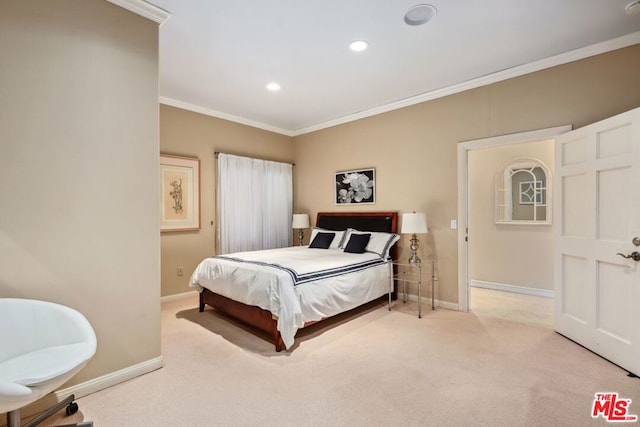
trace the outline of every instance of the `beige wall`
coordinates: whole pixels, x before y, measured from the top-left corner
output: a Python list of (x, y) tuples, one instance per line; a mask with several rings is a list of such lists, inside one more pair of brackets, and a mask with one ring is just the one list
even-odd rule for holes
[[(166, 106), (161, 106), (161, 152), (199, 157), (201, 161), (202, 197), (202, 229), (198, 232), (164, 233), (162, 237), (162, 295), (169, 295), (187, 291), (188, 276), (200, 260), (214, 252), (215, 233), (210, 223), (214, 220), (214, 151), (226, 151), (239, 154), (294, 162), (294, 210), (315, 215), (318, 211), (351, 210), (395, 210), (400, 212), (423, 211), (427, 213), (430, 233), (421, 237), (420, 257), (424, 260), (437, 260), (439, 273), (436, 297), (444, 301), (457, 303), (457, 230), (450, 230), (450, 219), (457, 219), (457, 142), (569, 124), (579, 127), (640, 106), (640, 45), (631, 47), (409, 107), (312, 133), (291, 138)], [(376, 167), (377, 204), (352, 207), (336, 206), (334, 202), (334, 172), (368, 167)], [(401, 259), (408, 257), (408, 239), (404, 238), (399, 242)], [(177, 277), (178, 266), (184, 266), (185, 276)]]
[(468, 151), (469, 201), (469, 275), (472, 281), (479, 281), (550, 290), (553, 288), (554, 233), (551, 225), (495, 224), (495, 202), (496, 174), (508, 161), (527, 157), (540, 160), (552, 170), (554, 166), (554, 140), (546, 140)]
[[(201, 190), (201, 230), (188, 232), (162, 232), (161, 242), (162, 254), (162, 296), (177, 294), (189, 291), (188, 282), (190, 275), (201, 260), (215, 254), (215, 202), (215, 151), (285, 162), (293, 162), (293, 145), (290, 137), (168, 106), (160, 105), (160, 151), (164, 154), (170, 154), (200, 158)], [(178, 267), (184, 267), (184, 276), (177, 276)]]
[[(315, 214), (319, 211), (349, 209), (334, 205), (333, 190), (333, 175), (335, 171), (365, 167), (376, 167), (377, 204), (354, 208), (360, 210), (425, 211), (428, 217), (430, 233), (421, 239), (421, 259), (437, 259), (440, 274), (436, 295), (440, 300), (457, 303), (457, 230), (450, 230), (450, 220), (457, 218), (457, 142), (569, 124), (580, 127), (631, 109), (640, 105), (640, 44), (627, 48), (476, 89), (294, 138), (296, 170), (295, 209)], [(407, 238), (399, 241), (401, 257), (408, 257)]]
[(87, 366), (68, 385), (83, 382), (160, 356), (160, 275), (158, 200), (158, 25), (102, 0), (0, 1), (0, 148), (0, 297), (17, 297), (49, 300), (73, 307), (85, 314), (95, 329), (98, 341), (97, 353)]

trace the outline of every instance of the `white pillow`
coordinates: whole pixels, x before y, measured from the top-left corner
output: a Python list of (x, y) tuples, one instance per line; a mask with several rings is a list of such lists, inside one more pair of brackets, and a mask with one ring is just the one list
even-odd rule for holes
[(342, 242), (347, 242), (349, 238), (350, 234), (371, 234), (370, 239), (365, 250), (376, 254), (385, 260), (389, 258), (390, 254), (389, 255), (390, 250), (394, 243), (400, 239), (400, 235), (393, 233), (364, 231), (348, 228), (346, 234)]
[(312, 242), (318, 232), (335, 233), (335, 235), (328, 249), (337, 249), (342, 247), (345, 235), (346, 235), (346, 231), (342, 231), (330, 230), (317, 227), (314, 227), (311, 232), (310, 240), (308, 241)]

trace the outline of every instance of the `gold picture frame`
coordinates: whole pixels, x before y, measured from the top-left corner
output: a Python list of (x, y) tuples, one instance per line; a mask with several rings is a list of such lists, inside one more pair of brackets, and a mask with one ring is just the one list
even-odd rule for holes
[(195, 158), (160, 154), (160, 217), (160, 232), (187, 231), (200, 230), (200, 175), (199, 171), (200, 163), (199, 159)]

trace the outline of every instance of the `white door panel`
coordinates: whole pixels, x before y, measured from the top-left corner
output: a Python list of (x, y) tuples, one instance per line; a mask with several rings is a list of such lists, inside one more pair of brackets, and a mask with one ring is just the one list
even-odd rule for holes
[(627, 255), (640, 249), (632, 244), (632, 239), (640, 236), (640, 109), (636, 109), (563, 135), (556, 139), (555, 204), (557, 211), (555, 270), (556, 302), (555, 328), (560, 333), (632, 372), (640, 375), (640, 308), (640, 262), (622, 258), (618, 253)]

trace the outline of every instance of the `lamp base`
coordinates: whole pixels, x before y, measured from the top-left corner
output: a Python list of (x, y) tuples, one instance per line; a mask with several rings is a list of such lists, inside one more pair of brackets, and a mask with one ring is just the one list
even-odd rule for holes
[(412, 252), (411, 251), (411, 256), (409, 260), (409, 264), (421, 264), (421, 260), (420, 259), (417, 255), (417, 251), (419, 247), (418, 240), (416, 234), (413, 234), (411, 239), (410, 241), (411, 243), (410, 248)]
[(299, 246), (303, 246), (303, 230), (301, 229), (299, 229), (298, 234)]

